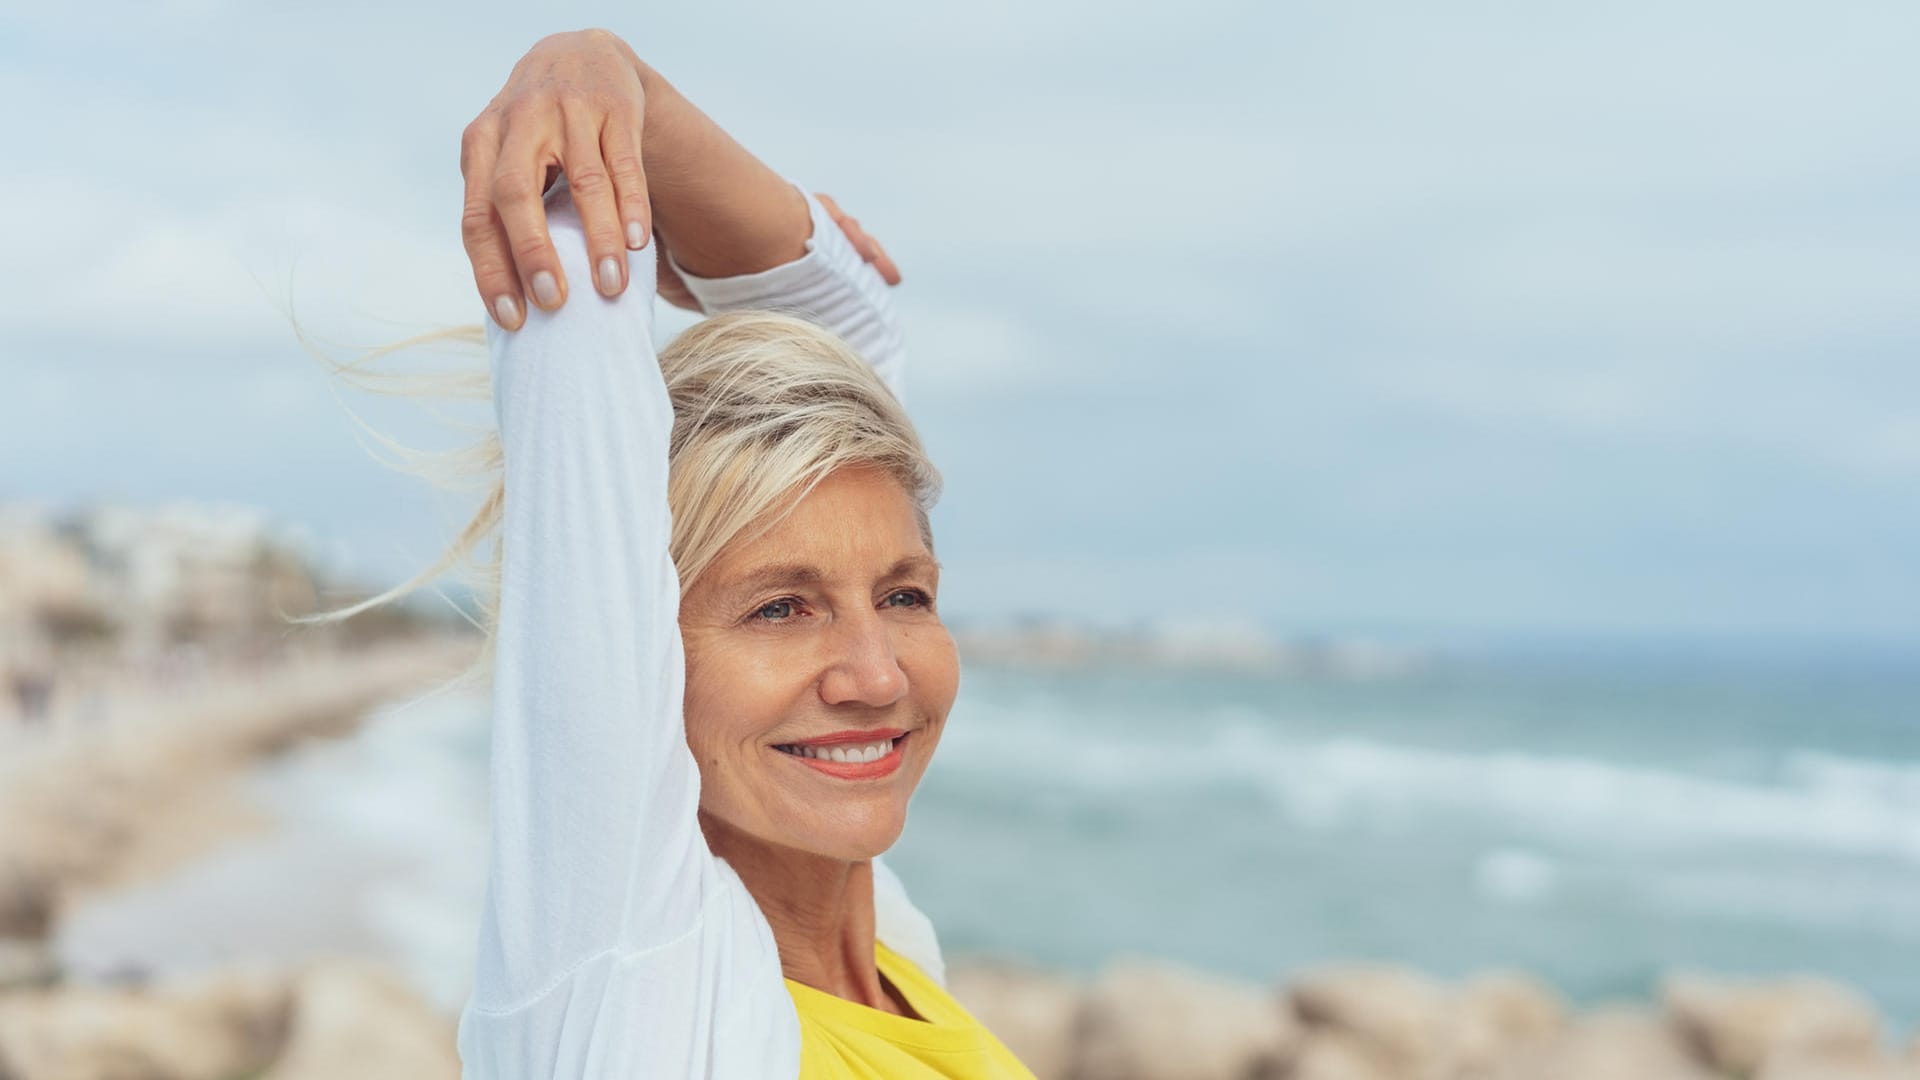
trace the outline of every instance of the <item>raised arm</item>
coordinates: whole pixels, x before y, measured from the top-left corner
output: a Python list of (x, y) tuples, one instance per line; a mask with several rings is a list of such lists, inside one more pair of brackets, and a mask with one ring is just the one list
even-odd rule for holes
[[(505, 473), (492, 747), (492, 843), (472, 1020), (476, 1027), (532, 1008), (572, 977), (604, 985), (621, 956), (683, 935), (698, 917), (694, 857), (705, 853), (694, 815), (699, 786), (680, 720), (684, 668), (677, 621), (679, 586), (668, 548), (667, 447), (673, 416), (652, 346), (652, 290), (638, 288), (619, 298), (582, 297), (563, 313), (534, 312), (519, 332), (487, 328)], [(583, 230), (564, 184), (547, 202), (564, 266), (584, 270), (587, 257)], [(652, 277), (652, 259), (644, 253), (627, 260), (636, 284)]]
[[(467, 1080), (599, 1076), (784, 1077), (798, 1061), (798, 1030), (770, 930), (739, 880), (707, 848), (697, 820), (700, 778), (685, 739), (678, 578), (671, 559), (668, 487), (671, 407), (652, 342), (652, 295), (644, 286), (612, 299), (582, 295), (557, 313), (534, 312), (519, 332), (487, 328), (505, 473), (491, 763), (492, 837), (474, 992), (459, 1022), (459, 1046)], [(584, 230), (564, 182), (546, 199), (555, 241), (567, 269), (583, 270), (587, 256)], [(634, 284), (645, 286), (654, 266), (647, 252), (629, 256)]]

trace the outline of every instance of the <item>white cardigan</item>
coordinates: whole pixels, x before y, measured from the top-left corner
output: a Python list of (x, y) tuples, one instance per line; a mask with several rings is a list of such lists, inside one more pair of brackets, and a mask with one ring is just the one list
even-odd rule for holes
[[(683, 735), (684, 660), (678, 626), (679, 582), (669, 555), (668, 440), (673, 416), (653, 346), (654, 250), (627, 253), (631, 283), (615, 300), (594, 292), (583, 230), (564, 179), (547, 196), (549, 230), (573, 290), (560, 312), (533, 310), (517, 333), (486, 323), (506, 482), (491, 760), (492, 846), (474, 992), (459, 1021), (458, 1046), (468, 1080), (550, 1078), (779, 1078), (799, 1075), (800, 1033), (769, 924), (733, 870), (708, 850), (696, 820), (700, 777)], [(883, 283), (811, 197), (812, 234), (805, 257), (757, 275), (686, 282), (706, 311), (773, 307), (796, 311), (835, 331), (871, 363), (897, 395), (902, 387), (900, 338)], [(896, 876), (874, 861), (877, 937), (939, 981), (944, 967), (931, 925), (907, 898)]]

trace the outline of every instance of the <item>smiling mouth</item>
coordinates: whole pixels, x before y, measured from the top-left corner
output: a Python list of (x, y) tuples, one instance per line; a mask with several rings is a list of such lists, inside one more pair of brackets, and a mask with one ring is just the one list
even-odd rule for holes
[(776, 745), (775, 749), (794, 756), (852, 764), (872, 762), (892, 753), (904, 736), (879, 740), (861, 743), (840, 743), (827, 745), (790, 744)]
[(902, 747), (910, 733), (903, 732), (890, 738), (875, 738), (858, 741), (839, 739), (809, 743), (777, 744), (774, 749), (817, 771), (842, 779), (871, 779), (888, 775), (895, 771), (903, 761)]

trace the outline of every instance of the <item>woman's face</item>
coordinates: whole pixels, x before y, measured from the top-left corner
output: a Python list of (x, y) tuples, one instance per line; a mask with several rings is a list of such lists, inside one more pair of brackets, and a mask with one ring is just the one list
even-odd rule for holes
[(729, 547), (682, 600), (680, 619), (687, 660), (686, 735), (702, 776), (701, 810), (732, 828), (768, 842), (844, 860), (869, 859), (891, 846), (904, 827), (908, 802), (933, 753), (959, 686), (955, 645), (933, 606), (940, 568), (920, 536), (914, 503), (899, 482), (879, 469), (847, 467), (822, 480), (768, 535)]

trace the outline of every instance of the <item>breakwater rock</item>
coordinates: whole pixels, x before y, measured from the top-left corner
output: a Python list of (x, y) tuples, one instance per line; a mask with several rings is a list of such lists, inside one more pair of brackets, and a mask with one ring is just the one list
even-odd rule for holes
[(370, 963), (343, 960), (319, 964), (294, 974), (226, 972), (155, 986), (69, 986), (0, 992), (0, 1076), (9, 1080), (310, 1080), (454, 1080), (460, 1075), (452, 1020), (437, 1014), (394, 974)]
[(1814, 976), (1745, 980), (1676, 972), (1663, 982), (1657, 1001), (1575, 1008), (1539, 979), (1515, 972), (1489, 972), (1453, 984), (1384, 964), (1337, 965), (1304, 974), (1285, 986), (1270, 987), (1197, 973), (1145, 959), (1118, 962), (1090, 980), (1078, 980), (1004, 960), (959, 958), (949, 965), (954, 994), (1030, 1066), (1040, 1080), (1920, 1080), (1920, 1037), (1903, 1050), (1889, 1044), (1877, 1009), (1851, 988)]

